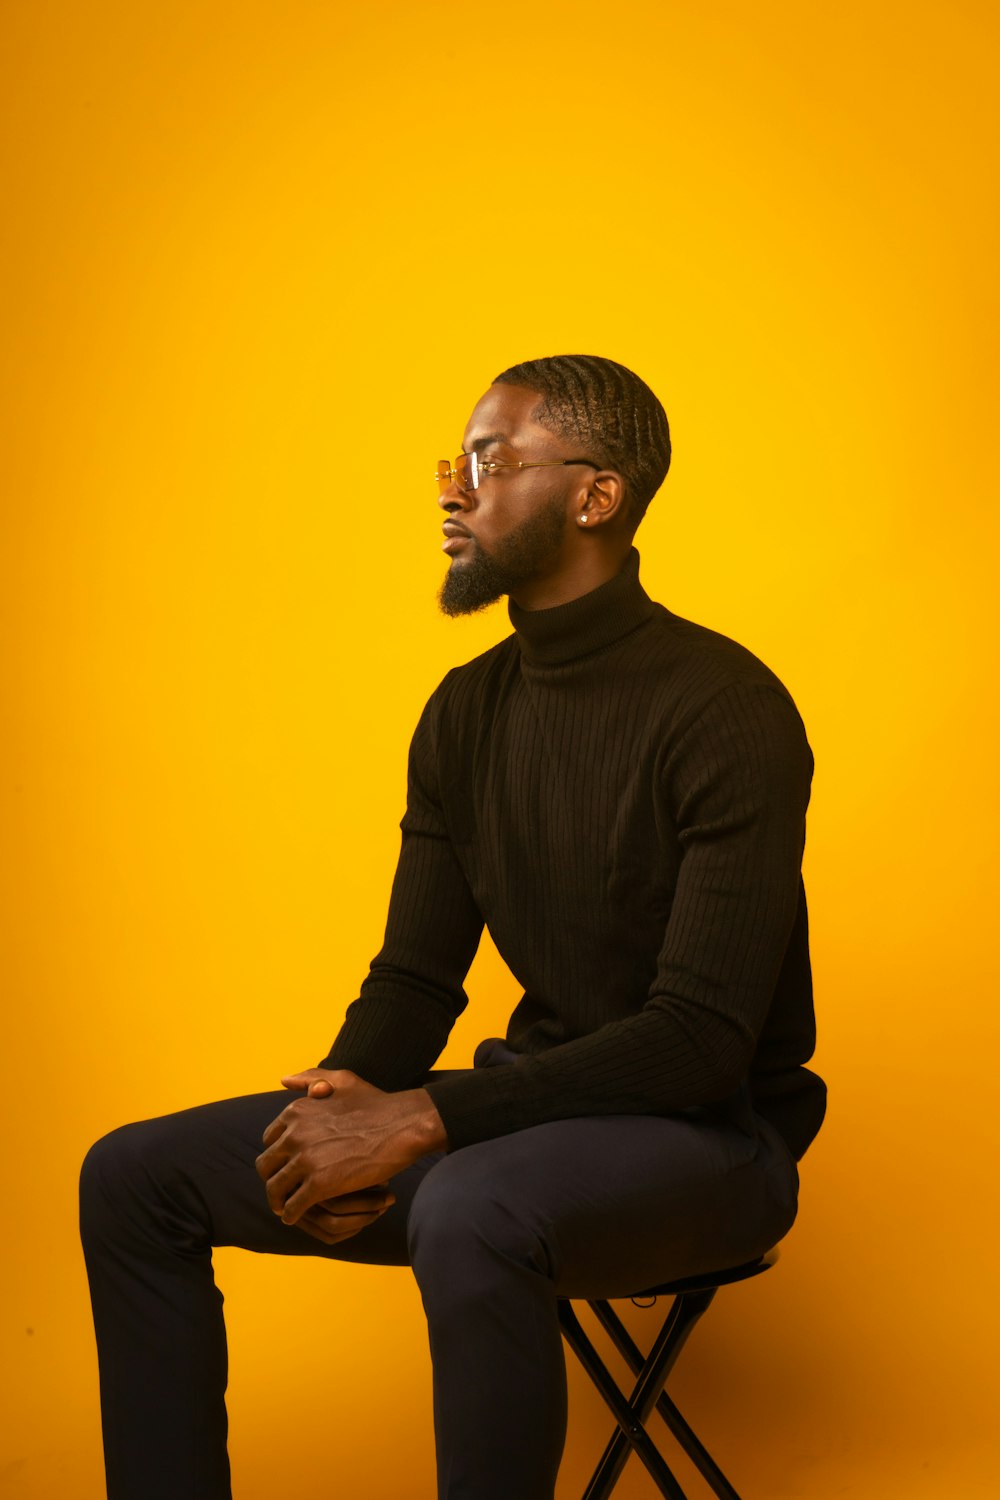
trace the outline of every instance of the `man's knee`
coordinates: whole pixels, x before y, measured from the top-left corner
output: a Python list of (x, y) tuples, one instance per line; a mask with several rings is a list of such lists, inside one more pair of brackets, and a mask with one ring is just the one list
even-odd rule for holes
[(169, 1176), (171, 1153), (166, 1120), (150, 1120), (120, 1126), (101, 1138), (90, 1148), (82, 1164), (80, 1178), (80, 1225), (85, 1241), (119, 1218), (133, 1214), (145, 1199), (155, 1196), (158, 1189)]
[(489, 1167), (488, 1154), (470, 1146), (444, 1157), (425, 1177), (413, 1200), (408, 1221), (409, 1252), (414, 1272), (423, 1290), (431, 1283), (445, 1290), (460, 1291), (463, 1277), (469, 1286), (495, 1275), (522, 1274), (554, 1276), (553, 1249), (545, 1220), (518, 1191), (515, 1176)]

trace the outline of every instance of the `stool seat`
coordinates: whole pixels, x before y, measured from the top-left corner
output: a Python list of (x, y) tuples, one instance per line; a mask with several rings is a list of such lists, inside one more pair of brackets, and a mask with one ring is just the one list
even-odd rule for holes
[(665, 1295), (676, 1295), (682, 1292), (706, 1290), (749, 1279), (771, 1268), (779, 1258), (779, 1249), (774, 1247), (755, 1260), (722, 1270), (679, 1279), (637, 1292), (627, 1294), (630, 1300)]
[(687, 1500), (685, 1493), (653, 1442), (644, 1425), (654, 1408), (720, 1500), (741, 1500), (738, 1495), (663, 1388), (681, 1350), (698, 1319), (704, 1314), (720, 1287), (750, 1279), (773, 1267), (780, 1255), (776, 1246), (755, 1260), (721, 1270), (677, 1279), (623, 1295), (637, 1303), (667, 1295), (673, 1300), (648, 1355), (644, 1357), (607, 1299), (585, 1299), (637, 1380), (628, 1396), (609, 1373), (578, 1319), (571, 1297), (558, 1298), (558, 1312), (562, 1333), (619, 1423), (584, 1493), (583, 1500), (602, 1500), (611, 1493), (632, 1451), (638, 1453), (661, 1493), (673, 1500)]

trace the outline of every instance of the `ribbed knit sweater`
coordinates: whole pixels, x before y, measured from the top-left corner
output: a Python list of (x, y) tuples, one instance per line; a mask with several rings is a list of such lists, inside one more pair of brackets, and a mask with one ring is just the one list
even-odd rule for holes
[[(800, 1159), (823, 1120), (826, 1085), (803, 1065), (814, 1052), (815, 1032), (802, 862), (813, 759), (797, 709), (781, 681), (746, 648), (651, 601), (638, 579), (639, 555), (633, 548), (619, 574), (586, 595), (554, 608), (530, 611), (508, 602), (514, 635), (446, 675), (425, 706), (410, 746), (407, 806), (383, 945), (322, 1067), (345, 1067), (385, 1090), (415, 1087), (433, 1065), (467, 999), (463, 985), (485, 925), (524, 994), (512, 1012), (502, 1053), (517, 1060), (429, 1082), (452, 1149), (552, 1120), (584, 1115), (725, 1111), (745, 1092)], [(490, 1061), (490, 1038), (475, 1059)]]

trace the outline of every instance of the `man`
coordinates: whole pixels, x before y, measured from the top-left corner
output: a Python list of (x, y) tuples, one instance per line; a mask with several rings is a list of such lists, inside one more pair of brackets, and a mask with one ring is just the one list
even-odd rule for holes
[[(271, 1093), (213, 1104), (117, 1130), (93, 1147), (84, 1168), (82, 1223), (98, 1335), (109, 1500), (220, 1500), (230, 1494), (225, 1444), (225, 1336), (210, 1264), (212, 1244), (412, 1266), (428, 1313), (440, 1498), (551, 1500), (565, 1433), (565, 1376), (556, 1295), (603, 1296), (752, 1259), (786, 1234), (797, 1212), (797, 1165), (824, 1117), (825, 1085), (805, 1067), (815, 1041), (801, 858), (813, 760), (795, 705), (778, 678), (744, 648), (653, 603), (640, 585), (633, 534), (670, 464), (669, 428), (660, 401), (634, 373), (603, 357), (561, 356), (522, 363), (498, 376), (471, 414), (459, 459), (438, 466), (449, 568), (439, 602), (449, 615), (477, 610), (507, 594), (514, 634), (445, 677), (426, 705), (412, 740), (402, 844), (383, 945), (326, 1059), (281, 1081), (298, 1099)], [(466, 997), (462, 986), (485, 924), (524, 991), (504, 1037), (484, 1040), (470, 1069), (431, 1071)]]

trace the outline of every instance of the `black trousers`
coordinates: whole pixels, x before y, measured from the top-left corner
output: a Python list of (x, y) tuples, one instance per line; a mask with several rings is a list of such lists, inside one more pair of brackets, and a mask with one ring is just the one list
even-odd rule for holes
[(439, 1500), (552, 1500), (566, 1428), (566, 1377), (555, 1297), (623, 1295), (657, 1282), (748, 1261), (783, 1237), (796, 1217), (797, 1165), (777, 1131), (750, 1108), (747, 1094), (726, 1119), (700, 1108), (665, 1117), (616, 1115), (556, 1121), (422, 1160), (392, 1181), (396, 1204), (359, 1234), (330, 1248), (273, 1215), (254, 1167), (264, 1129), (291, 1099), (282, 1090), (214, 1103), (115, 1130), (90, 1149), (81, 1176), (81, 1226), (97, 1334), (108, 1500), (230, 1500), (226, 1439), (227, 1355), (221, 1295), (214, 1284), (212, 1246), (412, 1267), (427, 1315), (433, 1370)]

